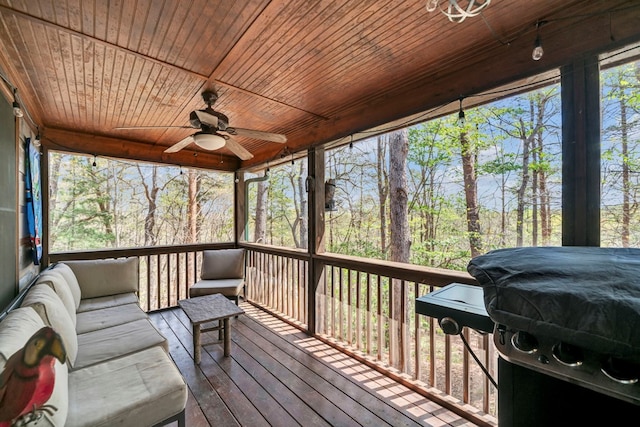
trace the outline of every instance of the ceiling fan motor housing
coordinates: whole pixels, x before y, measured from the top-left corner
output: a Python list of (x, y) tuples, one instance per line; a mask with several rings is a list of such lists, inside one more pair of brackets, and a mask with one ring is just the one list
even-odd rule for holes
[(195, 128), (199, 128), (205, 132), (215, 132), (216, 130), (225, 131), (228, 126), (228, 117), (225, 115), (210, 108), (207, 108), (203, 110), (198, 110), (205, 112), (218, 118), (218, 124), (217, 128), (206, 124), (201, 122), (198, 117), (195, 111), (192, 111), (190, 114), (189, 119), (191, 126)]

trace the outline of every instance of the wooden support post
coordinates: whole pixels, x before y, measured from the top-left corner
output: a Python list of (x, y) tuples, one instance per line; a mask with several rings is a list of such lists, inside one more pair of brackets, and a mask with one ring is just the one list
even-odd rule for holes
[(234, 200), (235, 210), (235, 227), (234, 234), (236, 247), (240, 242), (245, 240), (244, 234), (246, 225), (246, 212), (247, 207), (245, 204), (245, 192), (246, 192), (244, 180), (244, 172), (239, 171), (235, 173), (234, 192), (235, 202)]
[(561, 69), (562, 105), (562, 153), (563, 157), (562, 208), (562, 246), (600, 246), (600, 125), (600, 97), (599, 68), (597, 55), (575, 60)]
[(323, 253), (325, 249), (324, 244), (325, 219), (324, 206), (324, 185), (325, 175), (324, 171), (325, 163), (325, 150), (322, 148), (316, 148), (312, 147), (308, 152), (309, 174), (307, 183), (309, 203), (309, 248), (310, 260), (309, 262), (307, 314), (308, 312), (308, 331), (312, 334), (317, 333), (317, 325), (322, 325), (322, 310), (318, 310), (317, 304), (316, 291), (319, 285), (324, 282), (324, 265), (315, 258), (314, 255)]

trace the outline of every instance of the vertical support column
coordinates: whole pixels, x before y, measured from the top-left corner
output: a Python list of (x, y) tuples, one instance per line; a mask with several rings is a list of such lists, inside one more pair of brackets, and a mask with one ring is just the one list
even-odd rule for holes
[(309, 249), (310, 258), (309, 262), (307, 314), (308, 312), (308, 330), (312, 335), (317, 332), (317, 325), (322, 325), (322, 310), (318, 310), (316, 291), (319, 285), (324, 282), (324, 265), (315, 258), (315, 255), (325, 251), (324, 230), (325, 223), (324, 200), (324, 185), (325, 175), (324, 171), (325, 163), (325, 150), (322, 148), (317, 148), (311, 147), (308, 152), (309, 174), (307, 181), (309, 204)]
[(244, 235), (245, 229), (247, 225), (246, 222), (246, 211), (247, 207), (245, 202), (246, 200), (246, 191), (244, 179), (244, 172), (238, 171), (235, 173), (234, 184), (234, 197), (235, 215), (234, 228), (235, 245), (238, 246), (238, 243), (245, 240)]
[(600, 105), (599, 65), (597, 56), (590, 56), (575, 60), (561, 69), (562, 105), (562, 153), (563, 157), (562, 186), (562, 246), (600, 246), (600, 128), (601, 124)]
[(41, 234), (42, 250), (43, 250), (41, 264), (43, 269), (49, 265), (49, 253), (50, 249), (49, 244), (49, 220), (50, 216), (49, 207), (50, 185), (49, 178), (49, 149), (42, 144), (41, 149), (40, 163), (41, 169), (41, 186), (42, 208), (42, 230), (40, 230)]

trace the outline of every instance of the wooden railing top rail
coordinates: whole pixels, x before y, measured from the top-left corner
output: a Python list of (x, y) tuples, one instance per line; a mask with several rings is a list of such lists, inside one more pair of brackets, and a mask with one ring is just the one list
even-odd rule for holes
[[(238, 245), (249, 250), (303, 260), (313, 259), (329, 265), (356, 270), (364, 271), (368, 273), (438, 286), (442, 286), (454, 282), (477, 285), (477, 281), (469, 274), (465, 272), (396, 262), (330, 253), (312, 255), (304, 250), (259, 244), (244, 243)], [(95, 250), (54, 253), (49, 254), (49, 261), (53, 263), (67, 260), (112, 258), (138, 256), (142, 256), (189, 252), (216, 249), (223, 249), (236, 247), (233, 242), (226, 243), (198, 244), (184, 245)]]
[(306, 260), (310, 260), (310, 254), (306, 250), (302, 249), (288, 248), (277, 246), (268, 245), (242, 242), (239, 246), (247, 249), (269, 254), (276, 255), (286, 256), (292, 258)]
[(372, 259), (353, 256), (334, 254), (319, 254), (314, 256), (314, 259), (339, 267), (355, 270), (365, 271), (368, 273), (438, 286), (443, 286), (455, 282), (475, 285), (479, 284), (469, 273), (453, 270), (443, 269), (404, 263)]
[(214, 249), (226, 249), (236, 247), (232, 241), (227, 243), (219, 243), (199, 244), (160, 246), (133, 248), (106, 249), (94, 250), (77, 251), (54, 253), (49, 253), (49, 260), (51, 263), (60, 262), (67, 260), (81, 260), (126, 257), (138, 256), (157, 255), (171, 253), (178, 253), (198, 251)]

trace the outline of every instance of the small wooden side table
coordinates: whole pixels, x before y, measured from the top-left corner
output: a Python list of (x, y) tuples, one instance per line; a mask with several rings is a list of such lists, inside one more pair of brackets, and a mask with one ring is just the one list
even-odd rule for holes
[[(179, 305), (190, 320), (193, 330), (194, 362), (199, 365), (201, 358), (201, 344), (200, 342), (201, 332), (205, 332), (217, 330), (223, 332), (224, 354), (227, 358), (230, 354), (230, 318), (244, 313), (244, 311), (234, 303), (221, 294), (212, 294), (178, 301)], [(206, 328), (200, 328), (205, 323), (213, 322), (218, 320), (218, 326)]]

